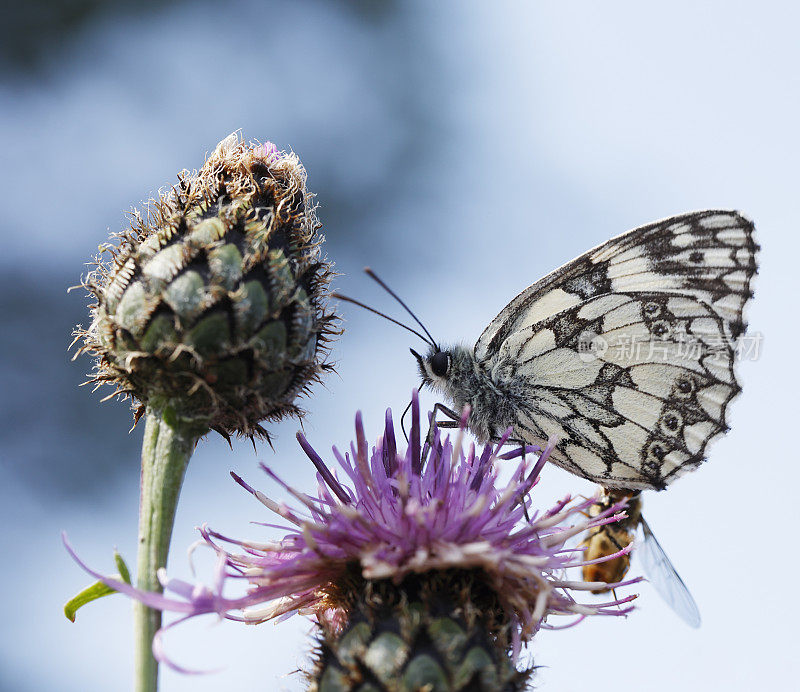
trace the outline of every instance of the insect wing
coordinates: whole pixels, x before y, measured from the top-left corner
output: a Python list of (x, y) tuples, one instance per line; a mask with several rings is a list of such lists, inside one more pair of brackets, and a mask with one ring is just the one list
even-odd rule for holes
[(675, 217), (628, 232), (570, 262), (522, 292), (493, 321), (475, 345), (475, 356), (501, 387), (515, 391), (515, 433), (530, 443), (539, 443), (556, 434), (563, 440), (551, 458), (568, 471), (613, 488), (660, 489), (704, 460), (708, 441), (727, 429), (727, 406), (740, 390), (734, 373), (735, 340), (745, 330), (742, 314), (756, 267), (752, 223), (734, 211), (703, 211)]
[(641, 560), (646, 576), (657, 592), (673, 611), (681, 617), (686, 623), (695, 628), (699, 627), (701, 623), (701, 617), (697, 605), (685, 584), (677, 572), (650, 528), (643, 517), (640, 522), (644, 538), (635, 550), (635, 555)]
[(704, 210), (668, 218), (632, 230), (611, 239), (567, 263), (525, 289), (501, 311), (484, 331), (475, 345), (475, 357), (480, 361), (490, 359), (510, 335), (594, 296), (645, 290), (689, 294), (705, 302), (727, 322), (734, 337), (743, 331), (742, 311), (750, 295), (750, 282), (756, 271), (755, 255), (758, 249), (753, 237), (753, 223), (737, 212), (726, 210)]

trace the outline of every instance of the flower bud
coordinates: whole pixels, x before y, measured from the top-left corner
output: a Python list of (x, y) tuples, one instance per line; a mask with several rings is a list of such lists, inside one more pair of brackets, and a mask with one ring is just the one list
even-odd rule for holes
[[(96, 357), (91, 382), (113, 384), (115, 392), (137, 400), (137, 421), (147, 406), (228, 435), (268, 436), (260, 422), (302, 413), (294, 400), (332, 366), (326, 363), (328, 337), (335, 333), (335, 317), (326, 311), (331, 266), (322, 255), (318, 221), (306, 183), (306, 172), (295, 154), (279, 153), (272, 144), (247, 146), (235, 132), (220, 143), (197, 173), (180, 172), (177, 185), (148, 204), (145, 215), (134, 211), (130, 230), (117, 236), (118, 242), (101, 247), (96, 269), (82, 283), (97, 301), (91, 306), (92, 322), (88, 329), (75, 331), (85, 350)], [(103, 252), (110, 254), (110, 261), (103, 261)]]

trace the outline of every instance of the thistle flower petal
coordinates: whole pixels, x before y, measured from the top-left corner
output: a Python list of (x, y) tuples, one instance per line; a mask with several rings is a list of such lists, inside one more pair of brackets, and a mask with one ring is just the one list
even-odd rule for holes
[[(179, 598), (148, 594), (106, 578), (84, 566), (67, 545), (74, 558), (97, 579), (155, 608), (191, 615), (212, 613), (253, 624), (299, 612), (337, 629), (348, 622), (354, 580), (398, 583), (425, 574), (470, 572), (490, 591), (499, 608), (492, 618), (506, 624), (515, 650), (542, 628), (561, 629), (548, 621), (559, 616), (578, 616), (572, 625), (589, 615), (625, 616), (635, 595), (599, 603), (579, 603), (574, 595), (598, 586), (565, 579), (566, 569), (583, 565), (582, 551), (567, 545), (573, 536), (625, 516), (620, 504), (592, 518), (585, 512), (596, 500), (565, 498), (546, 511), (530, 512), (526, 521), (523, 509), (556, 442), (551, 439), (533, 464), (529, 459), (532, 448), (503, 455), (506, 459), (523, 456), (506, 484), (498, 481), (499, 446), (487, 446), (478, 456), (474, 445), (453, 444), (436, 431), (427, 453), (421, 444), (419, 405), (416, 391), (413, 396), (410, 443), (404, 453), (398, 452), (391, 414), (387, 412), (383, 434), (370, 449), (360, 413), (356, 418), (356, 443), (343, 455), (333, 450), (339, 467), (348, 480), (342, 483), (301, 434), (297, 434), (302, 448), (317, 469), (318, 491), (315, 498), (287, 485), (265, 465), (263, 470), (298, 501), (294, 507), (275, 501), (233, 474), (233, 479), (271, 511), (292, 524), (278, 542), (265, 542), (227, 538), (203, 526), (200, 530), (202, 538), (220, 557), (214, 588), (192, 588), (183, 583), (167, 581), (166, 590)], [(249, 584), (247, 595), (229, 598), (222, 595), (225, 584), (238, 581)], [(625, 587), (640, 580), (634, 579), (608, 586)], [(630, 552), (629, 546), (607, 560)]]

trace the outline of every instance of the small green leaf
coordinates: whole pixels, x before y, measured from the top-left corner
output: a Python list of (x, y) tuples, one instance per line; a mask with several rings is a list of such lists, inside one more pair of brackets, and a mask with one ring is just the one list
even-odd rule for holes
[(118, 551), (114, 550), (114, 558), (119, 574), (120, 579), (127, 584), (131, 586), (132, 582), (129, 569), (126, 564), (124, 560)]
[[(87, 604), (101, 598), (118, 592), (99, 581), (84, 589), (66, 603), (64, 607), (64, 614), (70, 621), (74, 622), (76, 618), (76, 614), (78, 609)], [(122, 556), (115, 549), (114, 554), (114, 558), (119, 574), (111, 576), (110, 578), (122, 581), (130, 585), (131, 579), (129, 570)]]
[(64, 607), (64, 614), (70, 621), (74, 622), (76, 617), (77, 610), (84, 605), (90, 602), (117, 592), (101, 582), (96, 583), (84, 589), (66, 603)]

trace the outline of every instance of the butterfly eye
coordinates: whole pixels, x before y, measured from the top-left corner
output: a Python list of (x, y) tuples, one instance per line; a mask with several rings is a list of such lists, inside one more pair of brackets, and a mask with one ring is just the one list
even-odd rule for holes
[(439, 377), (442, 377), (446, 375), (449, 368), (450, 358), (448, 354), (444, 352), (438, 352), (430, 359), (430, 366), (433, 374)]

